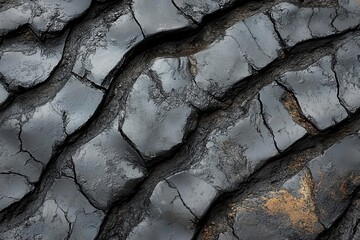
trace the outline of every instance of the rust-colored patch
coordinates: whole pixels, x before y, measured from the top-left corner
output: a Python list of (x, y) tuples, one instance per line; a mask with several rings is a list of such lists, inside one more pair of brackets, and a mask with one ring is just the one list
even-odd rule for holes
[(301, 111), (299, 106), (296, 100), (292, 94), (288, 92), (286, 92), (282, 97), (282, 101), (284, 106), (290, 114), (293, 120), (298, 124), (305, 128), (310, 135), (315, 135), (319, 132), (318, 131), (301, 113)]
[(227, 230), (223, 224), (216, 224), (213, 222), (209, 222), (211, 223), (206, 224), (204, 228), (202, 230), (198, 238), (200, 240), (217, 240), (217, 237), (220, 232), (223, 232)]
[(263, 206), (267, 211), (269, 213), (273, 215), (278, 214), (285, 215), (289, 220), (292, 225), (304, 231), (312, 233), (316, 232), (320, 232), (322, 230), (320, 226), (318, 217), (315, 211), (315, 206), (311, 196), (312, 183), (308, 175), (301, 179), (301, 187), (299, 191), (301, 197), (297, 198), (284, 189), (282, 189), (276, 192), (272, 193), (270, 198), (265, 198), (265, 202)]

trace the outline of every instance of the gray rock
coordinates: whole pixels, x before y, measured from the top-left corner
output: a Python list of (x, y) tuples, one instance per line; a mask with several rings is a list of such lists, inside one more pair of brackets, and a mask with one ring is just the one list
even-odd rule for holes
[(0, 84), (0, 106), (6, 101), (9, 96), (9, 94), (7, 90), (6, 90), (2, 84)]
[(198, 23), (202, 21), (203, 17), (216, 11), (223, 7), (224, 3), (222, 2), (231, 2), (228, 0), (223, 1), (221, 0), (175, 0), (173, 1), (180, 10), (185, 14), (193, 19)]
[(124, 120), (121, 128), (128, 138), (133, 142), (144, 158), (149, 159), (167, 154), (177, 146), (182, 143), (188, 132), (190, 132), (194, 127), (196, 116), (194, 109), (181, 100), (179, 101), (163, 94), (161, 88), (159, 89), (155, 81), (151, 79), (148, 75), (142, 74), (136, 81), (127, 99)]
[(339, 48), (336, 54), (336, 63), (334, 68), (339, 84), (339, 97), (345, 106), (349, 111), (354, 112), (360, 107), (360, 101), (359, 97), (360, 91), (360, 60), (359, 56), (360, 48), (359, 44), (360, 42), (360, 38), (356, 38), (349, 41)]
[(132, 9), (134, 13), (135, 18), (139, 23), (142, 29), (145, 36), (147, 36), (162, 32), (182, 29), (191, 26), (192, 22), (185, 17), (176, 7), (171, 1), (167, 0), (158, 0), (156, 4), (146, 0), (132, 0)]
[(28, 180), (24, 177), (16, 174), (1, 174), (0, 172), (0, 179), (1, 183), (0, 188), (0, 211), (1, 211), (13, 203), (18, 201), (19, 200), (26, 194), (35, 188), (27, 181)]
[[(93, 114), (100, 103), (103, 95), (102, 91), (90, 87), (80, 82), (76, 78), (72, 77), (55, 97), (54, 99), (42, 106), (36, 108), (34, 112), (28, 116), (22, 124), (22, 131), (20, 136), (22, 140), (24, 150), (28, 151), (39, 161), (45, 164), (49, 161), (55, 144), (64, 140), (67, 134), (71, 134), (83, 125)], [(77, 103), (86, 103), (86, 107), (80, 104)]]
[(289, 72), (285, 73), (281, 78), (280, 81), (288, 87), (295, 95), (299, 103), (301, 109), (306, 118), (314, 124), (319, 130), (323, 130), (345, 119), (348, 115), (344, 107), (340, 103), (337, 97), (337, 83), (334, 72), (332, 70), (332, 57), (326, 56), (304, 70)]
[(211, 95), (218, 98), (224, 97), (229, 90), (237, 83), (241, 82), (245, 78), (251, 75), (251, 69), (244, 55), (240, 53), (239, 45), (233, 37), (229, 36), (225, 36), (222, 38), (218, 39), (214, 42), (206, 49), (191, 56), (194, 59), (196, 71), (195, 80), (196, 84), (202, 89), (206, 91)]
[(252, 66), (256, 69), (262, 69), (278, 57), (278, 53), (281, 49), (278, 38), (274, 30), (273, 24), (269, 18), (264, 13), (259, 13), (233, 25), (233, 26), (226, 30), (226, 35), (229, 35), (235, 38), (239, 45), (240, 52), (245, 55), (246, 58)]
[(48, 191), (43, 203), (31, 216), (18, 226), (15, 226), (11, 229), (0, 234), (0, 239), (41, 239), (45, 240), (60, 239), (67, 237), (67, 239), (94, 239), (100, 227), (101, 222), (104, 217), (104, 213), (94, 208), (80, 192), (72, 179), (67, 177), (63, 177), (56, 180)]
[(170, 177), (166, 179), (170, 184), (172, 186), (176, 188), (181, 198), (184, 203), (191, 211), (197, 218), (201, 218), (206, 212), (209, 207), (218, 194), (217, 190), (207, 183), (193, 176), (187, 172), (181, 172)]
[(279, 4), (272, 8), (271, 15), (275, 22), (275, 26), (281, 37), (284, 40), (288, 47), (292, 47), (298, 43), (312, 38), (311, 32), (309, 26), (310, 19), (313, 13), (313, 9), (309, 8), (300, 8), (290, 3), (285, 2)]
[(116, 119), (112, 126), (105, 130), (78, 149), (72, 158), (75, 169), (77, 181), (81, 186), (83, 191), (94, 204), (100, 208), (106, 210), (116, 201), (121, 197), (125, 197), (132, 193), (135, 187), (144, 177), (145, 170), (140, 166), (141, 158), (123, 138), (118, 130), (118, 119)]
[(313, 180), (313, 194), (315, 203), (319, 212), (319, 218), (326, 228), (329, 228), (341, 215), (348, 207), (351, 199), (349, 197), (360, 185), (359, 179), (360, 175), (360, 138), (356, 135), (352, 135), (342, 140), (331, 147), (322, 155), (314, 159), (308, 163), (308, 168), (310, 169)]
[(91, 3), (91, 0), (84, 0), (80, 1), (74, 0), (34, 0), (36, 1), (28, 0), (16, 0), (9, 4), (5, 4), (5, 8), (0, 10), (0, 36), (18, 28), (26, 24), (30, 24), (32, 28), (40, 34), (47, 32), (59, 32), (71, 21), (80, 16), (88, 9)]
[(344, 31), (346, 30), (355, 28), (359, 26), (360, 18), (360, 9), (359, 4), (357, 0), (338, 0), (339, 7), (340, 7), (337, 11), (337, 16), (333, 23), (333, 26), (339, 31)]
[(6, 40), (0, 49), (0, 73), (3, 77), (5, 82), (9, 85), (10, 88), (17, 89), (18, 87), (27, 88), (33, 87), (47, 80), (55, 68), (59, 63), (62, 57), (67, 34), (66, 33), (54, 40), (47, 40), (44, 44), (36, 41), (28, 41), (19, 37), (10, 40)]
[(124, 58), (125, 54), (143, 39), (141, 30), (129, 10), (122, 10), (118, 13), (112, 13), (118, 17), (111, 21), (102, 18), (96, 19), (91, 25), (88, 34), (82, 39), (74, 67), (72, 71), (76, 74), (82, 77), (86, 76), (91, 81), (98, 85), (102, 84), (105, 78)]
[(307, 131), (303, 127), (298, 124), (294, 122), (291, 116), (284, 106), (281, 100), (285, 93), (284, 89), (275, 83), (274, 83), (267, 86), (260, 90), (259, 95), (259, 99), (262, 104), (264, 117), (267, 124), (270, 128), (274, 136), (274, 139), (280, 151), (285, 150), (302, 137), (306, 135)]
[(263, 116), (261, 115), (260, 104), (257, 100), (253, 100), (249, 108), (248, 113), (243, 115), (241, 118), (236, 120), (233, 125), (222, 129), (217, 129), (210, 133), (206, 141), (206, 146), (201, 155), (191, 167), (191, 174), (198, 177), (213, 186), (218, 190), (225, 191), (230, 191), (236, 189), (238, 185), (268, 161), (271, 157), (275, 156), (279, 153), (276, 148), (271, 134), (264, 124)]
[(332, 35), (336, 33), (337, 32), (335, 28), (334, 28), (332, 24), (336, 16), (336, 9), (332, 8), (314, 8), (313, 11), (309, 24), (309, 29), (311, 33), (312, 37), (324, 37)]

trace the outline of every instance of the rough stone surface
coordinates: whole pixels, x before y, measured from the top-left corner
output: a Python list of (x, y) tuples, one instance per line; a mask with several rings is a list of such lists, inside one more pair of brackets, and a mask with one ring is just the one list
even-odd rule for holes
[(304, 70), (289, 72), (285, 73), (280, 79), (281, 84), (282, 83), (294, 93), (304, 114), (319, 130), (323, 130), (345, 119), (348, 115), (345, 108), (341, 104), (337, 96), (338, 91), (337, 86), (337, 82), (335, 74), (332, 69), (332, 57), (326, 56)]
[(319, 239), (356, 240), (360, 238), (359, 210), (360, 170), (360, 117), (359, 113), (360, 5), (358, 0), (308, 0), (246, 1), (224, 0), (130, 0), (126, 1), (102, 0), (0, 0), (0, 240), (60, 240), (64, 239), (133, 240), (160, 240)]

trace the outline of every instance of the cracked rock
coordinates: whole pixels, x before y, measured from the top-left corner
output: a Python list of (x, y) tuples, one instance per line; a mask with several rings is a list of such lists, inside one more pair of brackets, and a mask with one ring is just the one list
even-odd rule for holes
[(2, 77), (7, 85), (12, 89), (23, 88), (30, 88), (47, 80), (55, 68), (59, 63), (62, 57), (67, 33), (58, 38), (53, 40), (47, 40), (44, 44), (37, 41), (29, 41), (20, 37), (5, 41), (0, 49), (0, 79)]
[(355, 28), (359, 26), (360, 18), (360, 5), (358, 1), (356, 0), (338, 0), (339, 8), (337, 12), (337, 16), (333, 23), (333, 25), (336, 29), (340, 31), (344, 31), (350, 29)]
[(336, 54), (336, 61), (334, 69), (336, 75), (339, 82), (339, 97), (349, 111), (354, 113), (360, 106), (360, 100), (359, 96), (360, 92), (360, 77), (359, 79), (360, 71), (360, 60), (359, 56), (360, 48), (360, 38), (358, 37), (351, 40), (339, 48)]
[(80, 192), (72, 179), (67, 177), (63, 177), (59, 179), (56, 179), (51, 187), (48, 191), (42, 205), (24, 222), (18, 226), (16, 226), (9, 230), (0, 234), (0, 239), (41, 239), (45, 240), (58, 239), (94, 239), (100, 227), (101, 222), (104, 216), (104, 213), (94, 208)]
[(9, 95), (8, 91), (6, 90), (2, 84), (0, 84), (0, 106), (6, 101)]
[(285, 90), (281, 87), (275, 83), (274, 83), (263, 88), (259, 93), (259, 99), (262, 103), (264, 119), (274, 135), (274, 139), (279, 150), (283, 151), (289, 147), (298, 140), (305, 136), (307, 132), (304, 128), (295, 122), (294, 121), (289, 113), (284, 106), (282, 102), (282, 98), (285, 94)]
[(110, 15), (115, 19), (102, 18), (102, 17), (91, 23), (89, 31), (82, 40), (73, 70), (74, 73), (82, 77), (86, 76), (91, 81), (98, 85), (102, 84), (105, 78), (123, 59), (126, 53), (142, 40), (143, 40), (143, 36), (139, 27), (129, 10), (117, 10)]
[(124, 140), (118, 129), (118, 120), (117, 118), (110, 128), (105, 130), (78, 149), (72, 158), (74, 164), (77, 181), (81, 186), (84, 191), (94, 203), (98, 207), (105, 210), (109, 208), (112, 204), (120, 198), (130, 195), (134, 190), (137, 185), (144, 177), (145, 170), (140, 165), (142, 160), (136, 151), (132, 149), (130, 145)]
[[(263, 68), (273, 61), (278, 57), (278, 53), (281, 49), (278, 37), (276, 35), (273, 24), (269, 18), (265, 14), (261, 13), (250, 17), (238, 23), (226, 30), (226, 35), (232, 36), (237, 42), (239, 46), (240, 51), (254, 68), (258, 70)], [(232, 48), (228, 50), (233, 51)]]
[(207, 49), (195, 54), (191, 56), (194, 60), (196, 64), (195, 66), (196, 70), (195, 82), (200, 88), (206, 91), (211, 95), (218, 98), (222, 98), (236, 83), (251, 75), (251, 69), (244, 55), (240, 54), (239, 46), (236, 40), (230, 36), (225, 36), (222, 38), (217, 40), (208, 47)]
[(204, 16), (212, 13), (224, 7), (224, 5), (230, 2), (230, 0), (177, 0), (173, 0), (173, 1), (180, 10), (185, 14), (193, 19), (198, 23), (201, 22)]
[(176, 188), (170, 186), (166, 179), (157, 184), (150, 198), (149, 216), (145, 217), (143, 221), (141, 222), (132, 230), (127, 238), (129, 240), (139, 240), (156, 239), (163, 240), (172, 239), (176, 240), (187, 239), (191, 239), (195, 228), (194, 224), (192, 223), (195, 219), (195, 217), (191, 212), (184, 204)]
[(0, 212), (11, 204), (19, 200), (26, 194), (35, 188), (27, 181), (27, 179), (22, 176), (15, 174), (0, 174), (0, 183), (1, 181), (0, 190)]
[[(167, 93), (166, 91), (178, 90), (182, 88), (182, 78), (171, 78), (166, 74), (162, 74), (160, 70), (160, 79), (153, 79), (145, 73), (138, 77), (127, 99), (124, 120), (121, 128), (125, 135), (133, 142), (144, 158), (149, 159), (168, 154), (177, 146), (182, 143), (187, 134), (195, 128), (196, 120), (196, 114), (194, 109), (188, 105), (182, 100), (176, 99), (176, 92), (172, 95)], [(168, 81), (174, 82), (173, 89), (168, 88)]]
[(212, 202), (217, 196), (217, 191), (210, 185), (186, 172), (180, 172), (158, 183), (150, 197), (149, 216), (146, 216), (143, 221), (138, 224), (132, 231), (127, 239), (167, 239), (190, 239), (194, 233), (195, 229), (194, 226), (195, 222), (203, 216)]
[(145, 36), (147, 36), (166, 31), (170, 31), (182, 29), (188, 27), (190, 27), (193, 23), (182, 14), (170, 0), (158, 0), (156, 4), (152, 2), (145, 0), (132, 0), (132, 9), (134, 13), (134, 16), (139, 23)]
[(323, 130), (345, 119), (348, 115), (345, 108), (341, 104), (337, 96), (338, 91), (336, 77), (332, 69), (332, 56), (326, 56), (304, 70), (289, 72), (286, 73), (281, 77), (280, 82), (284, 84), (290, 91), (294, 92), (296, 98), (305, 117), (315, 125), (319, 130)]
[(26, 24), (30, 24), (30, 26), (40, 34), (47, 32), (59, 32), (71, 21), (79, 17), (87, 10), (91, 3), (91, 0), (83, 0), (79, 1), (75, 0), (34, 0), (16, 0), (4, 5), (2, 10), (0, 7), (0, 36), (18, 28)]
[(249, 108), (248, 113), (235, 121), (234, 124), (226, 128), (213, 130), (206, 141), (206, 146), (202, 153), (198, 158), (196, 163), (191, 168), (191, 173), (213, 186), (218, 190), (225, 191), (230, 191), (235, 188), (243, 181), (254, 172), (263, 165), (271, 158), (279, 154), (274, 143), (272, 135), (264, 124), (263, 119), (261, 115), (260, 104), (257, 100), (253, 100)]
[[(90, 87), (79, 81), (75, 78), (71, 77), (64, 87), (57, 94), (54, 99), (42, 106), (36, 108), (32, 115), (26, 117), (22, 127), (21, 137), (24, 149), (28, 151), (38, 160), (45, 164), (49, 161), (52, 154), (53, 148), (57, 143), (63, 141), (67, 135), (72, 133), (83, 125), (93, 114), (100, 103), (103, 95), (102, 91)], [(79, 104), (80, 103), (86, 103), (86, 106)]]
[(357, 134), (346, 138), (337, 143), (330, 148), (322, 155), (314, 159), (308, 164), (313, 180), (313, 194), (315, 203), (319, 212), (319, 218), (326, 228), (329, 228), (332, 224), (346, 209), (350, 203), (350, 199), (348, 198), (360, 185), (359, 176), (360, 178), (360, 140)]

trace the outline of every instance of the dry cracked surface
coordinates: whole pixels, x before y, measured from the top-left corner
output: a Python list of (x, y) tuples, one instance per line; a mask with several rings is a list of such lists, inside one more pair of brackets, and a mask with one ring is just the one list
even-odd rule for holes
[(171, 240), (324, 239), (360, 240), (360, 0), (354, 0), (170, 0), (59, 0), (0, 0), (0, 239), (31, 240), (85, 239), (138, 240)]

